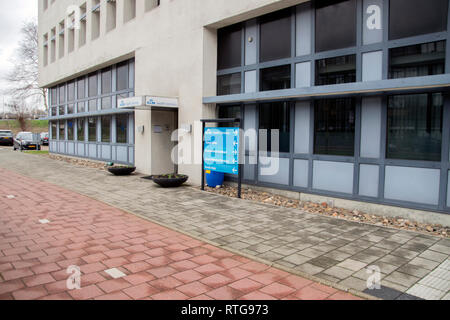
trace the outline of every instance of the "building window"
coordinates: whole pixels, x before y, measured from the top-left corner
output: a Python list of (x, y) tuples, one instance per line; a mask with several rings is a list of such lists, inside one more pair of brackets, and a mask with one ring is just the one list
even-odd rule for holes
[[(91, 75), (90, 75), (88, 79), (88, 83), (89, 87), (88, 94), (90, 98), (98, 96), (98, 91), (97, 74), (95, 73)], [(97, 99), (91, 99), (89, 102), (89, 111), (96, 111), (97, 109)]]
[(235, 74), (231, 74), (220, 76), (218, 76), (218, 83), (217, 94), (220, 95), (224, 95), (237, 94), (241, 93), (241, 73), (233, 73)]
[(389, 74), (390, 79), (400, 78), (424, 76), (441, 74), (445, 74), (445, 65), (446, 41), (434, 42), (390, 49)]
[(77, 87), (77, 98), (78, 100), (83, 99), (86, 97), (85, 82), (84, 78), (82, 78), (78, 80)]
[(85, 141), (85, 120), (86, 119), (81, 118), (77, 119), (77, 141)]
[(339, 99), (331, 99), (317, 100), (315, 103), (315, 110), (314, 117), (315, 121), (314, 130), (314, 153), (319, 155), (354, 156), (355, 128), (355, 100), (352, 98), (343, 98)]
[(58, 107), (58, 115), (60, 116), (65, 115), (65, 105), (62, 105)]
[(61, 104), (65, 103), (66, 99), (65, 98), (65, 86), (63, 85), (59, 87), (59, 104)]
[(276, 90), (287, 89), (291, 88), (291, 65), (284, 65), (286, 66), (281, 66), (268, 68), (260, 70), (260, 91), (265, 91)]
[[(109, 94), (112, 92), (112, 72), (110, 68), (105, 70), (102, 73), (101, 79), (102, 83), (102, 95)], [(111, 97), (105, 97), (107, 98), (102, 98), (101, 110), (102, 109), (111, 109), (112, 105), (111, 104)]]
[(267, 135), (260, 133), (260, 151), (265, 151), (266, 146), (268, 152), (277, 152), (276, 147), (272, 145), (272, 133), (276, 138), (276, 132), (273, 130), (278, 130), (279, 136), (279, 152), (284, 153), (290, 152), (290, 106), (288, 102), (277, 102), (273, 103), (260, 104), (259, 117), (259, 130), (267, 130)]
[(389, 38), (392, 40), (408, 37), (444, 31), (447, 30), (448, 0), (390, 0), (389, 27)]
[(136, 16), (136, 0), (125, 0), (124, 3), (124, 22), (127, 22), (135, 18)]
[(105, 143), (110, 143), (111, 141), (111, 116), (104, 116), (102, 117), (101, 118), (101, 141)]
[(74, 139), (74, 124), (73, 120), (68, 120), (67, 123), (67, 133), (68, 139), (69, 141), (73, 141)]
[[(241, 119), (241, 107), (242, 106), (239, 105), (235, 106), (220, 106), (219, 109), (219, 119)], [(233, 127), (238, 127), (241, 125), (238, 123), (233, 123), (235, 124), (229, 123), (219, 123), (219, 127), (230, 127), (235, 126)]]
[(316, 52), (326, 51), (356, 46), (356, 20), (357, 16), (356, 9), (356, 0), (348, 0), (344, 1), (340, 0), (326, 0), (324, 1), (316, 2), (315, 21), (315, 40)]
[(442, 132), (443, 110), (443, 95), (440, 93), (430, 93), (428, 94), (400, 95), (389, 97), (388, 108), (387, 143), (387, 158), (392, 159), (435, 161), (441, 161)]
[(124, 62), (117, 65), (117, 76), (116, 74), (117, 80), (117, 91), (120, 91), (128, 89), (128, 79), (129, 75), (128, 70), (128, 63), (126, 62)]
[(92, 6), (91, 25), (91, 30), (92, 34), (91, 35), (91, 39), (93, 40), (97, 39), (100, 35), (100, 0), (93, 0), (92, 2)]
[(69, 82), (67, 86), (68, 96), (68, 101), (71, 102), (75, 100), (75, 82)]
[(129, 115), (126, 114), (122, 115), (117, 115), (116, 118), (116, 142), (119, 143), (126, 144), (128, 141), (128, 116)]
[(97, 118), (93, 117), (89, 117), (91, 118), (88, 118), (88, 141), (91, 142), (97, 142)]
[(291, 57), (291, 27), (292, 29), (291, 20), (292, 12), (290, 8), (285, 10), (267, 15), (261, 18), (260, 29), (260, 61), (264, 62)]
[(112, 30), (116, 28), (116, 19), (117, 11), (116, 2), (114, 1), (107, 1), (107, 6), (106, 11), (107, 9), (107, 15), (106, 30), (107, 32)]
[(54, 120), (52, 123), (51, 121), (51, 128), (52, 140), (57, 140), (57, 124)]
[(65, 122), (63, 121), (59, 121), (59, 140), (65, 140)]
[(347, 83), (356, 82), (356, 55), (350, 55), (346, 56), (336, 57), (319, 60), (316, 61), (316, 80), (315, 82), (317, 86), (323, 85), (327, 85)]
[(74, 104), (68, 104), (67, 109), (67, 114), (73, 114), (74, 112)]
[(242, 46), (242, 28), (240, 24), (218, 30), (218, 69), (224, 69), (236, 67), (241, 66), (242, 61), (242, 54), (241, 50)]

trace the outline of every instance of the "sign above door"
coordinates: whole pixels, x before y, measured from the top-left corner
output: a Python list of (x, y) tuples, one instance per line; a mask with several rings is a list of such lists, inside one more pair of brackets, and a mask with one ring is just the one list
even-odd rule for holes
[(163, 108), (169, 108), (174, 109), (178, 108), (178, 98), (161, 97), (153, 96), (136, 96), (138, 97), (133, 97), (121, 99), (118, 100), (118, 109), (140, 109), (145, 110), (150, 109), (154, 107)]

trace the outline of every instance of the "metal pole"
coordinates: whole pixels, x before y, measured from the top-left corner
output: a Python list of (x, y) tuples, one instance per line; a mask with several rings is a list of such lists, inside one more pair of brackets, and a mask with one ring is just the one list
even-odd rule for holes
[(205, 189), (205, 180), (204, 163), (204, 153), (205, 141), (204, 137), (205, 127), (205, 122), (202, 121), (202, 165), (201, 172), (202, 170), (201, 185), (201, 190), (204, 191)]
[(242, 138), (242, 121), (239, 121), (240, 125), (239, 126), (239, 146), (238, 151), (239, 149), (239, 155), (238, 176), (238, 198), (242, 198), (242, 176), (243, 166), (242, 164), (245, 159), (245, 156), (243, 159), (242, 154), (242, 145), (243, 147)]

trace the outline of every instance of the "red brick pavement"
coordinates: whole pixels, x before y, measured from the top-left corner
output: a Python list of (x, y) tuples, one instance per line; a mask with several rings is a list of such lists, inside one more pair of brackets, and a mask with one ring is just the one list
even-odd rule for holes
[[(68, 190), (0, 169), (0, 300), (11, 299), (21, 300), (36, 299), (115, 299), (163, 299), (167, 300), (184, 299), (259, 299), (358, 299), (353, 296), (234, 254), (163, 227)], [(67, 267), (72, 265), (80, 266), (82, 274), (80, 290), (67, 290)], [(124, 278), (114, 279), (104, 271), (111, 268), (117, 268), (125, 274)], [(38, 223), (42, 219), (50, 220), (49, 224)], [(14, 194), (12, 200), (6, 197)]]

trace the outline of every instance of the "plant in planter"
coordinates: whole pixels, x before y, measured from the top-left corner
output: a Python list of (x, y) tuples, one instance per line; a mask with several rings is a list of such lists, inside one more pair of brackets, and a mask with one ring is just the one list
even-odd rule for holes
[(106, 167), (109, 172), (116, 176), (122, 176), (131, 175), (136, 169), (137, 168), (133, 166), (129, 166), (115, 165), (112, 163), (108, 163)]
[(187, 175), (183, 175), (177, 174), (173, 174), (157, 175), (152, 177), (152, 179), (155, 183), (164, 188), (172, 188), (179, 187), (186, 182), (189, 178)]

